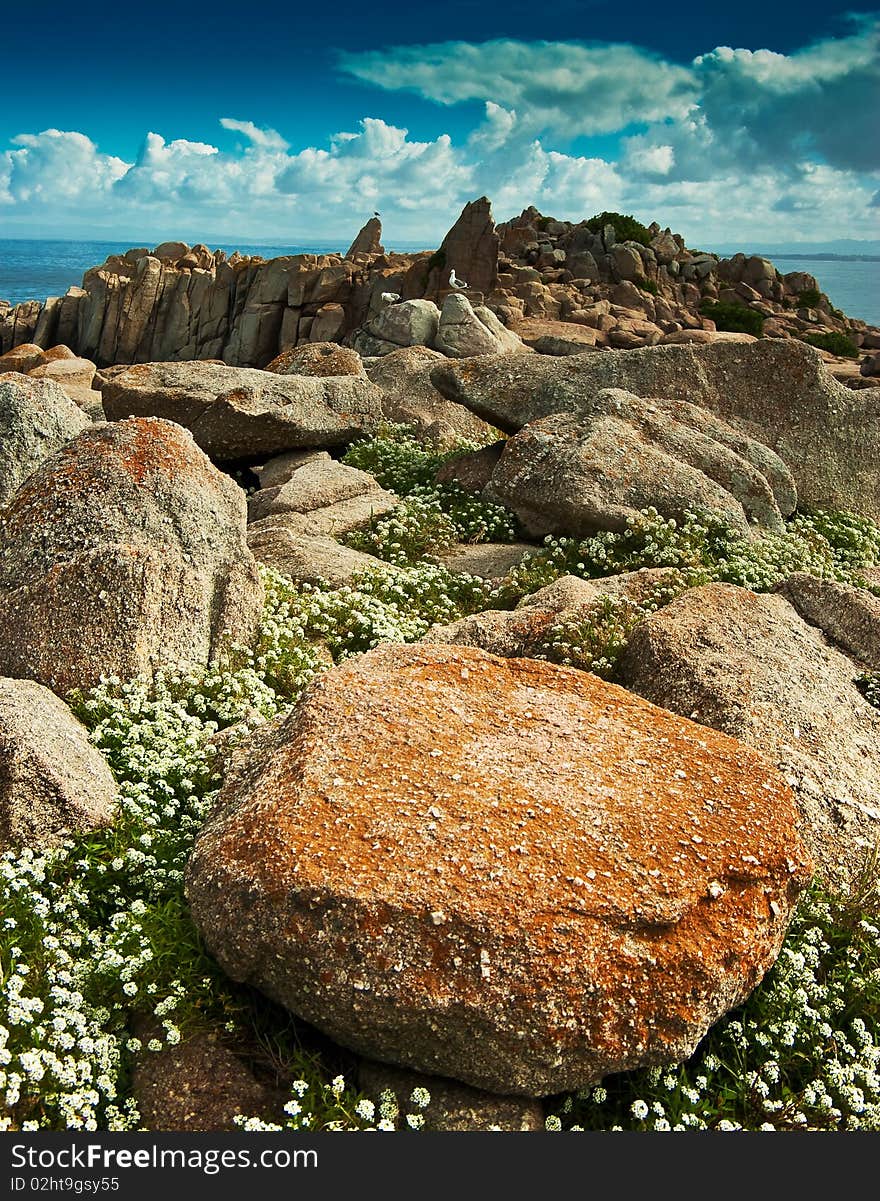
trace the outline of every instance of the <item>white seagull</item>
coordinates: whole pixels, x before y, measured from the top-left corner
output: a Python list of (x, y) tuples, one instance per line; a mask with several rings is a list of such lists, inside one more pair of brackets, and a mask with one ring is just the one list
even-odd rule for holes
[(464, 282), (457, 278), (454, 268), (450, 269), (449, 284), (450, 287), (458, 290), (465, 289), (469, 286)]
[(383, 303), (387, 305), (395, 304), (401, 301), (401, 295), (393, 292), (382, 292), (379, 297)]

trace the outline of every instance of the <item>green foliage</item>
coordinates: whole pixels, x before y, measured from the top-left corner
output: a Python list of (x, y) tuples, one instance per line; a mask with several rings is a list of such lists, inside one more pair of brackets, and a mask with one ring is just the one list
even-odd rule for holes
[(823, 298), (823, 294), (817, 288), (811, 288), (801, 291), (797, 296), (797, 307), (815, 308), (820, 304)]
[(763, 315), (743, 305), (709, 300), (700, 303), (700, 312), (715, 322), (716, 327), (719, 331), (730, 332), (744, 332), (758, 337), (762, 336), (765, 319)]
[(612, 211), (603, 211), (585, 222), (592, 233), (601, 233), (606, 225), (612, 225), (615, 230), (615, 234), (618, 241), (634, 241), (646, 246), (650, 245), (651, 235), (647, 228), (632, 215), (627, 215)]
[(859, 351), (848, 337), (838, 331), (829, 331), (821, 333), (811, 333), (806, 335), (804, 339), (809, 345), (825, 351), (836, 356), (857, 359), (859, 355)]
[(655, 296), (659, 294), (659, 288), (656, 281), (643, 277), (635, 280), (636, 286), (642, 291)]
[(477, 449), (476, 445), (464, 443), (453, 450), (444, 453), (426, 448), (407, 425), (384, 423), (372, 437), (355, 442), (343, 457), (341, 462), (372, 474), (381, 486), (401, 496), (406, 496), (416, 488), (431, 486), (438, 470), (447, 460), (465, 449)]

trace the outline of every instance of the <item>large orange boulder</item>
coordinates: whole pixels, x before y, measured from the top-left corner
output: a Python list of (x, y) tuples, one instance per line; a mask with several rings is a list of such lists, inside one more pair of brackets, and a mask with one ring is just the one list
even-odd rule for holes
[(499, 1094), (543, 1095), (588, 1084), (611, 1072), (686, 1058), (713, 1022), (747, 996), (779, 953), (794, 900), (809, 877), (809, 862), (796, 833), (794, 798), (779, 774), (755, 753), (727, 736), (698, 726), (586, 673), (526, 659), (505, 660), (469, 647), (384, 646), (321, 676), (288, 718), (267, 728), (233, 766), (219, 804), (196, 843), (186, 879), (191, 911), (211, 950), (234, 980), (248, 981), (346, 1046), (373, 1058), (447, 1076)]

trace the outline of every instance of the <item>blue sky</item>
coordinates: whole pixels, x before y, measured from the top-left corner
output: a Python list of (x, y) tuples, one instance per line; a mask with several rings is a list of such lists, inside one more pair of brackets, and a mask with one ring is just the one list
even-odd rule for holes
[(407, 4), (254, 5), (155, 1), (137, 11), (108, 16), (106, 0), (83, 0), (76, 6), (43, 0), (39, 23), (19, 4), (4, 13), (3, 105), (0, 109), (0, 235), (94, 237), (330, 241), (350, 235), (375, 207), (382, 212), (389, 242), (436, 241), (467, 199), (486, 192), (501, 219), (531, 203), (556, 216), (576, 219), (616, 207), (679, 229), (693, 243), (880, 236), (880, 18), (875, 1), (842, 5), (740, 0), (734, 5), (621, 3), (617, 0), (556, 0), (543, 17), (534, 0), (509, 0), (497, 7), (454, 0), (430, 8)]

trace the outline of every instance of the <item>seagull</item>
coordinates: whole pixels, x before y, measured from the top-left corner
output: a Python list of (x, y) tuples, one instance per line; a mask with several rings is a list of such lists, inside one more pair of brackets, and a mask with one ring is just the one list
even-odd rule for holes
[(458, 290), (465, 289), (469, 286), (464, 282), (457, 278), (454, 268), (450, 269), (449, 284), (450, 287)]
[(380, 212), (376, 211), (374, 211), (373, 214), (373, 216), (378, 218), (379, 217), (381, 216)]
[(400, 294), (389, 292), (382, 292), (379, 297), (383, 303), (387, 305), (395, 304), (401, 301), (402, 298)]

